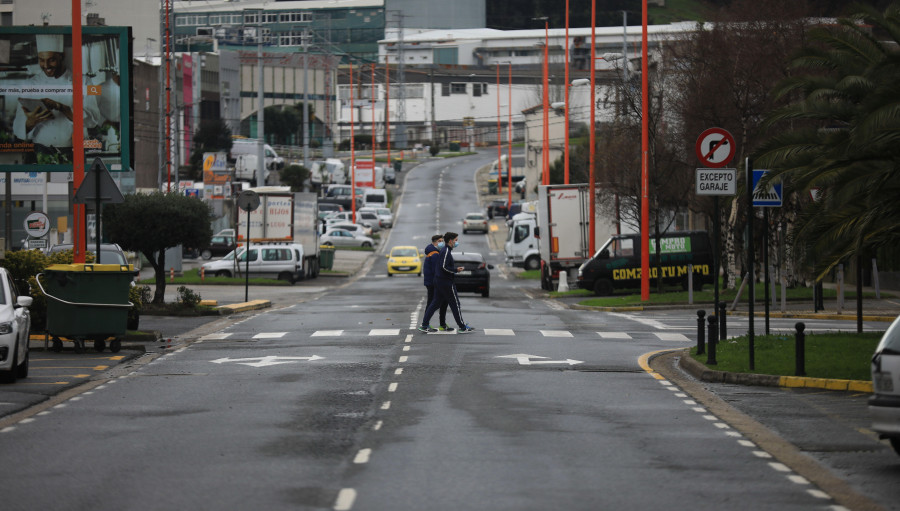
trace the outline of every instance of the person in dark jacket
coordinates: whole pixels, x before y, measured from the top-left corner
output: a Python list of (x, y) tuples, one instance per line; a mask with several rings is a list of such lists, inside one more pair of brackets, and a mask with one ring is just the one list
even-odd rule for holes
[[(435, 295), (434, 284), (434, 279), (435, 271), (439, 257), (439, 250), (444, 247), (443, 236), (439, 234), (432, 236), (432, 242), (426, 246), (423, 250), (425, 257), (423, 264), (423, 276), (424, 284), (427, 290), (426, 308), (433, 300)], [(453, 331), (455, 328), (447, 326), (446, 319), (447, 303), (443, 302), (439, 308), (439, 314), (440, 326), (437, 330), (446, 331)]]
[(464, 322), (460, 309), (458, 296), (454, 282), (455, 274), (464, 269), (461, 267), (457, 267), (452, 256), (452, 249), (458, 245), (458, 234), (453, 232), (446, 232), (443, 237), (445, 245), (438, 254), (438, 264), (434, 274), (435, 297), (426, 309), (422, 323), (418, 328), (419, 332), (428, 333), (436, 332), (436, 329), (429, 327), (430, 319), (443, 302), (447, 303), (458, 325), (458, 333), (470, 333), (476, 330)]

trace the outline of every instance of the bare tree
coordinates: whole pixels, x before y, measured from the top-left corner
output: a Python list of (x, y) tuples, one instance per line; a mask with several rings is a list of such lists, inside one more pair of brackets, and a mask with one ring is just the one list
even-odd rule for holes
[[(746, 156), (752, 155), (765, 136), (760, 127), (765, 114), (775, 106), (771, 91), (776, 83), (788, 75), (790, 57), (803, 43), (808, 22), (804, 15), (809, 11), (804, 1), (784, 2), (777, 0), (737, 0), (717, 13), (714, 24), (698, 26), (698, 31), (670, 49), (671, 67), (678, 70), (670, 78), (670, 100), (682, 123), (680, 146), (691, 149), (700, 133), (711, 126), (725, 128), (734, 135), (738, 146), (734, 165), (741, 170)], [(728, 288), (735, 287), (735, 278), (741, 271), (738, 254), (743, 252), (742, 232), (747, 213), (746, 200), (739, 200), (739, 194), (720, 213), (724, 222), (725, 262)], [(799, 197), (788, 197), (784, 207), (775, 210), (770, 222), (785, 229), (799, 211)], [(712, 199), (693, 197), (690, 206), (696, 211), (705, 213), (712, 219)], [(775, 253), (781, 260), (788, 261), (785, 244)], [(687, 165), (693, 168), (700, 163), (690, 157)], [(794, 282), (795, 272), (789, 268), (787, 277)], [(754, 246), (763, 245), (757, 241)]]

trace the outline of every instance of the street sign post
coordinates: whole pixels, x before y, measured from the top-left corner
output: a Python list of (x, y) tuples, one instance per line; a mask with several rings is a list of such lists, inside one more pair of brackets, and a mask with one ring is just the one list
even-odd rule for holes
[(783, 202), (783, 185), (780, 180), (774, 181), (770, 181), (764, 190), (760, 185), (760, 181), (770, 171), (762, 169), (753, 169), (752, 179), (753, 185), (753, 200), (752, 205), (755, 207), (781, 207)]
[[(249, 190), (244, 190), (239, 195), (237, 201), (239, 208), (247, 212), (247, 227), (245, 255), (245, 302), (249, 300), (249, 273), (250, 239), (250, 213), (255, 210), (260, 206), (260, 197), (256, 192)], [(239, 262), (235, 260), (235, 263), (239, 269)]]
[(711, 168), (720, 168), (724, 167), (730, 163), (736, 154), (736, 145), (733, 136), (726, 130), (714, 127), (706, 130), (698, 137), (695, 148), (696, 154), (702, 165)]
[(719, 295), (720, 226), (719, 201), (719, 195), (736, 195), (736, 169), (722, 169), (733, 160), (736, 153), (736, 144), (733, 136), (725, 129), (714, 127), (706, 130), (699, 136), (695, 145), (695, 152), (702, 165), (707, 168), (697, 169), (696, 184), (696, 195), (708, 195), (713, 196), (714, 204), (714, 240), (715, 245), (714, 256), (714, 309), (718, 307)]
[(697, 195), (718, 196), (731, 196), (736, 195), (736, 169), (716, 169), (698, 168), (696, 171), (696, 187), (695, 191)]

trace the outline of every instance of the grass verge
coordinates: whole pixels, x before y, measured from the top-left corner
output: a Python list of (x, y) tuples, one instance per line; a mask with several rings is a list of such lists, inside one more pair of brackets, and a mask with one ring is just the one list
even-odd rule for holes
[[(811, 334), (806, 336), (805, 369), (806, 377), (871, 381), (870, 360), (882, 334), (878, 333), (834, 333)], [(731, 372), (785, 376), (795, 376), (795, 339), (793, 331), (782, 335), (755, 336), (754, 346), (755, 358), (755, 370), (751, 371), (749, 367), (749, 341), (747, 336), (728, 339), (718, 344), (716, 352), (717, 365), (706, 366), (714, 370)], [(707, 354), (697, 356), (695, 345), (691, 350), (691, 357), (705, 365)]]

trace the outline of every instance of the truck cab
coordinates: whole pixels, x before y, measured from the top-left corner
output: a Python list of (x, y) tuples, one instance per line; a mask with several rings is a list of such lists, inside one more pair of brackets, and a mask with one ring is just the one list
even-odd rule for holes
[(504, 247), (507, 263), (517, 267), (522, 267), (528, 270), (536, 270), (540, 268), (540, 256), (536, 215), (532, 213), (518, 213), (512, 217), (509, 223), (509, 230)]

